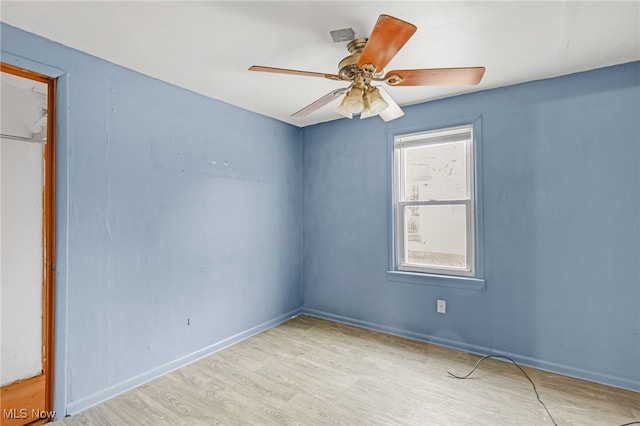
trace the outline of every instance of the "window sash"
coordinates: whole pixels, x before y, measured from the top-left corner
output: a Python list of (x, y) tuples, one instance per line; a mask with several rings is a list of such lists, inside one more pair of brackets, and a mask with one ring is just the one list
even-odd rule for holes
[(473, 139), (473, 130), (471, 125), (464, 125), (445, 129), (401, 135), (394, 138), (394, 148), (396, 149), (419, 146), (430, 144), (435, 144), (451, 142), (456, 142)]
[(452, 200), (430, 200), (420, 201), (416, 200), (406, 201), (397, 201), (398, 206), (402, 209), (406, 206), (411, 206), (434, 205), (448, 205), (467, 204), (467, 205), (471, 203), (471, 199), (457, 199)]
[[(396, 257), (397, 269), (401, 271), (450, 274), (466, 276), (475, 276), (475, 236), (473, 220), (474, 216), (473, 212), (473, 202), (470, 200), (457, 200), (452, 202), (438, 201), (402, 202), (397, 203), (396, 216), (397, 220), (396, 231), (397, 236), (396, 241), (397, 246), (396, 253)], [(406, 248), (405, 244), (407, 240), (405, 217), (404, 211), (406, 207), (415, 206), (428, 206), (431, 205), (466, 205), (466, 248), (465, 252), (466, 260), (466, 267), (462, 268), (456, 267), (449, 267), (441, 265), (424, 265), (411, 263), (405, 258), (406, 254)]]

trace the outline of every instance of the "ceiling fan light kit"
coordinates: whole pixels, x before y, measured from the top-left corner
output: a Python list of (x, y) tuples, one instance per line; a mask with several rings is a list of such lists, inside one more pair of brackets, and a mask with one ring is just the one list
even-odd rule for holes
[(376, 87), (371, 87), (371, 89), (364, 94), (363, 98), (364, 108), (360, 116), (361, 119), (366, 118), (377, 115), (387, 109), (389, 105), (382, 97), (378, 88)]
[(377, 87), (370, 85), (369, 79), (362, 77), (356, 77), (351, 87), (336, 109), (336, 112), (348, 118), (353, 118), (353, 114), (360, 114), (360, 118), (366, 118), (377, 115), (388, 107), (389, 105), (382, 97)]
[[(351, 40), (346, 47), (351, 54), (339, 62), (337, 74), (311, 72), (261, 66), (250, 66), (249, 71), (257, 71), (319, 77), (335, 80), (352, 82), (349, 87), (333, 91), (292, 115), (294, 117), (305, 116), (325, 105), (346, 91), (345, 95), (336, 110), (339, 114), (352, 119), (353, 115), (360, 114), (360, 119), (378, 115), (385, 121), (390, 121), (404, 114), (395, 101), (382, 88), (372, 85), (372, 81), (380, 81), (392, 86), (466, 85), (478, 85), (485, 72), (485, 67), (394, 70), (384, 73), (384, 68), (417, 30), (414, 25), (394, 17), (382, 14), (379, 18), (369, 38), (360, 38)], [(345, 41), (353, 38), (353, 31), (339, 30), (330, 32), (334, 41)]]

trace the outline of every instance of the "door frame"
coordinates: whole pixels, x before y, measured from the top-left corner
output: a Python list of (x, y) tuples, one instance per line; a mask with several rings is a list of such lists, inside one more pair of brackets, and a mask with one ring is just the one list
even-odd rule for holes
[(44, 145), (44, 154), (43, 163), (44, 171), (43, 194), (43, 233), (42, 238), (43, 256), (42, 311), (42, 367), (45, 384), (44, 389), (45, 412), (50, 413), (53, 409), (54, 355), (54, 326), (55, 286), (55, 269), (56, 185), (56, 100), (57, 78), (49, 76), (0, 62), (0, 72), (3, 72), (47, 84), (47, 139)]

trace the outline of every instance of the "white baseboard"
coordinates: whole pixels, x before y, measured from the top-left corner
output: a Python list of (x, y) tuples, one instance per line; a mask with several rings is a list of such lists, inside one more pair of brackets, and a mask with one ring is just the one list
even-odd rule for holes
[(298, 308), (242, 332), (201, 349), (158, 367), (106, 388), (87, 396), (67, 404), (66, 409), (66, 415), (72, 415), (98, 404), (164, 375), (170, 372), (199, 360), (225, 348), (284, 322), (300, 314), (302, 309)]
[(518, 363), (527, 366), (572, 377), (633, 391), (640, 392), (640, 381), (600, 373), (551, 362), (510, 352), (496, 350), (482, 346), (470, 344), (463, 342), (415, 332), (334, 314), (306, 307), (302, 307), (302, 314), (339, 322), (363, 328), (420, 341), (431, 343), (480, 355), (494, 354), (510, 357)]

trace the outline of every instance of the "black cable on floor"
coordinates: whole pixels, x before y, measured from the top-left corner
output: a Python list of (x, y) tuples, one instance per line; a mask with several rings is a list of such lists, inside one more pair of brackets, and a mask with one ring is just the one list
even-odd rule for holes
[(478, 367), (480, 363), (484, 360), (488, 358), (501, 358), (510, 361), (519, 369), (531, 384), (533, 388), (535, 394), (538, 401), (544, 408), (554, 425), (559, 426), (540, 397), (535, 384), (531, 379), (527, 373), (511, 358), (507, 356), (490, 354), (482, 357), (477, 362), (473, 369), (469, 373), (464, 376), (459, 376), (447, 371), (450, 376), (459, 379), (465, 379), (469, 377)]
[[(459, 376), (447, 371), (450, 376), (457, 379), (467, 379), (478, 367), (480, 363), (484, 360), (488, 358), (500, 358), (505, 359), (509, 361), (518, 368), (530, 383), (532, 386), (538, 402), (542, 405), (549, 416), (554, 425), (559, 426), (540, 397), (535, 384), (526, 372), (511, 358), (507, 356), (501, 355), (490, 354), (483, 357), (479, 359), (474, 367), (470, 372), (463, 376)], [(620, 426), (640, 425), (640, 421), (634, 421), (619, 425)]]

